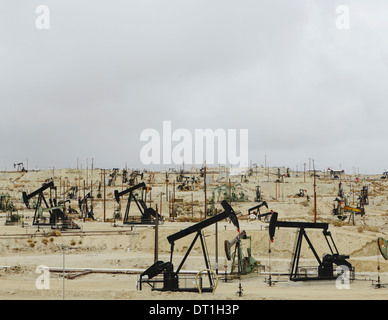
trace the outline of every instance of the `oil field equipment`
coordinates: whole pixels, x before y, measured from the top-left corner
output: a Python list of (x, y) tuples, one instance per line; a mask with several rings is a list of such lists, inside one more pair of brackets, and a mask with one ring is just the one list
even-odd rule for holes
[[(23, 200), (27, 208), (30, 208), (29, 202), (33, 197), (38, 196), (33, 219), (33, 225), (42, 226), (51, 226), (51, 228), (74, 229), (79, 229), (80, 227), (69, 218), (63, 211), (64, 207), (63, 205), (57, 205), (56, 195), (56, 188), (53, 181), (47, 182), (49, 183), (44, 183), (42, 187), (31, 193), (29, 195), (25, 192), (22, 193)], [(48, 189), (50, 190), (49, 204), (44, 195), (44, 191)], [(56, 197), (52, 198), (52, 190), (55, 190), (55, 196)], [(49, 216), (45, 215), (49, 212)], [(42, 207), (44, 203), (45, 207)]]
[(122, 183), (125, 184), (128, 182), (128, 178), (127, 177), (128, 171), (124, 168), (123, 167), (122, 174)]
[(6, 193), (2, 193), (0, 196), (0, 211), (7, 212), (11, 210), (12, 212), (14, 207), (12, 200), (11, 202), (11, 198), (10, 194)]
[(128, 184), (131, 186), (137, 185), (138, 183), (138, 176), (140, 176), (140, 179), (143, 180), (143, 173), (139, 173), (141, 172), (139, 170), (135, 170), (130, 173), (130, 176), (128, 180)]
[(177, 185), (177, 189), (181, 191), (193, 191), (195, 188), (195, 179), (194, 177), (180, 176), (181, 178), (179, 182), (181, 183)]
[[(330, 231), (328, 231), (328, 223), (292, 222), (294, 221), (278, 221), (278, 213), (274, 212), (271, 217), (269, 228), (269, 235), (271, 242), (273, 242), (276, 228), (296, 228), (298, 229), (296, 241), (291, 262), (291, 268), (289, 278), (292, 281), (324, 280), (336, 279), (339, 274), (335, 275), (333, 264), (346, 269), (350, 272), (350, 280), (354, 280), (354, 269), (350, 263), (346, 260), (350, 256), (339, 254), (338, 250), (331, 235)], [(306, 229), (321, 229), (330, 250), (331, 254), (324, 254), (322, 260), (319, 257), (314, 247), (306, 233)], [(314, 272), (314, 276), (311, 276), (307, 271), (308, 268), (304, 267), (304, 272), (301, 271), (302, 267), (299, 267), (299, 262), (303, 238), (307, 241), (309, 248), (314, 255), (318, 263), (318, 267), (310, 268)]]
[[(146, 196), (150, 188), (148, 188), (144, 182), (141, 183), (120, 192), (117, 190), (114, 191), (114, 195), (116, 200), (119, 205), (120, 203), (120, 197), (124, 195), (129, 194), (123, 220), (123, 224), (154, 224), (154, 218), (156, 218), (156, 212), (152, 207), (148, 208), (146, 204)], [(130, 216), (130, 207), (133, 200), (138, 208), (142, 216)], [(158, 213), (158, 221), (163, 223), (163, 220)], [(140, 192), (140, 197), (138, 194), (136, 191)]]
[(115, 184), (115, 182), (119, 172), (119, 169), (117, 168), (113, 168), (113, 171), (109, 176), (108, 182), (108, 186), (114, 186)]
[(261, 186), (259, 185), (256, 186), (256, 191), (255, 202), (260, 202), (262, 201)]
[[(167, 239), (171, 246), (170, 261), (166, 262), (161, 261), (157, 261), (142, 273), (139, 278), (139, 289), (142, 290), (142, 284), (145, 283), (151, 286), (152, 290), (167, 291), (190, 291), (194, 292), (198, 291), (198, 288), (191, 286), (193, 279), (185, 278), (181, 276), (181, 270), (186, 260), (197, 240), (200, 239), (201, 245), (209, 282), (208, 286), (204, 286), (204, 282), (200, 279), (199, 285), (201, 292), (212, 292), (214, 288), (214, 279), (212, 276), (210, 262), (206, 246), (205, 238), (203, 234), (203, 229), (220, 221), (229, 218), (239, 233), (239, 223), (236, 214), (230, 205), (225, 200), (221, 204), (224, 210), (224, 211), (207, 219), (171, 235), (167, 237)], [(173, 260), (173, 256), (175, 241), (183, 238), (193, 233), (197, 233), (194, 238), (177, 269), (174, 272)], [(163, 278), (157, 277), (157, 276), (163, 273)], [(162, 284), (161, 288), (159, 284)]]
[(208, 216), (212, 216), (216, 214), (215, 201), (215, 197), (214, 190), (212, 190), (212, 196), (209, 200), (208, 202), (207, 213)]
[(102, 198), (101, 189), (101, 182), (99, 182), (99, 184), (97, 192), (97, 198), (101, 199)]
[[(247, 235), (245, 229), (237, 236), (231, 241), (225, 240), (224, 244), (225, 252), (227, 260), (232, 260), (231, 272), (230, 273), (231, 275), (235, 274), (239, 275), (246, 275), (253, 272), (257, 271), (258, 267), (258, 262), (252, 257), (251, 252), (251, 237)], [(241, 239), (245, 239), (249, 240), (249, 245), (247, 248), (247, 255), (245, 255), (242, 248), (242, 244)], [(231, 249), (235, 244), (235, 249), (232, 254)], [(235, 271), (237, 265), (237, 274)]]
[(82, 220), (83, 219), (88, 218), (94, 220), (95, 220), (93, 209), (92, 206), (89, 212), (88, 199), (89, 199), (93, 198), (92, 197), (89, 191), (88, 195), (87, 193), (83, 199), (80, 198), (78, 202), (81, 215)]
[(305, 197), (306, 195), (307, 201), (310, 201), (310, 198), (307, 192), (308, 191), (304, 189), (300, 189), (299, 191), (300, 192), (295, 195), (299, 197)]
[(15, 169), (16, 167), (17, 172), (27, 172), (27, 171), (24, 167), (22, 162), (20, 163), (14, 163), (13, 165)]
[[(218, 196), (217, 201), (220, 202), (226, 200), (224, 201), (231, 202), (243, 202), (248, 201), (248, 197), (245, 195), (243, 191), (238, 192), (237, 193), (236, 188), (240, 186), (241, 187), (241, 183), (239, 183), (234, 185), (228, 184), (224, 184), (218, 187), (213, 188), (212, 190), (217, 190), (218, 192)], [(220, 199), (221, 197), (221, 193), (222, 195), (222, 199)]]
[[(260, 207), (265, 206), (268, 210), (268, 205), (266, 201), (262, 201), (261, 203), (255, 206), (248, 209), (248, 217), (250, 214), (254, 214), (255, 215), (257, 219), (261, 220), (262, 217), (264, 217), (266, 221), (271, 214), (272, 216), (273, 211), (272, 211), (265, 213), (261, 214), (260, 211)], [(256, 210), (258, 211), (254, 211), (255, 210)], [(250, 212), (252, 212), (253, 210), (253, 213)]]
[(73, 186), (69, 188), (68, 193), (68, 199), (71, 199), (72, 200), (77, 198), (78, 188), (77, 186)]
[(332, 213), (340, 220), (346, 220), (347, 217), (349, 224), (351, 220), (354, 226), (355, 222), (355, 215), (360, 215), (362, 218), (365, 214), (365, 205), (369, 205), (368, 191), (368, 187), (364, 185), (357, 200), (357, 206), (353, 207), (349, 205), (349, 196), (345, 196), (342, 188), (342, 184), (340, 182), (339, 186), (338, 197), (336, 197), (334, 201)]
[(277, 171), (277, 178), (276, 182), (283, 183), (284, 181), (285, 174), (281, 174), (280, 172), (280, 168), (278, 168)]
[(12, 200), (11, 201), (11, 197), (7, 192), (6, 194), (2, 193), (0, 196), (0, 211), (7, 212), (7, 216), (6, 220), (5, 225), (13, 225), (20, 221), (20, 215), (16, 212), (15, 211), (15, 207)]

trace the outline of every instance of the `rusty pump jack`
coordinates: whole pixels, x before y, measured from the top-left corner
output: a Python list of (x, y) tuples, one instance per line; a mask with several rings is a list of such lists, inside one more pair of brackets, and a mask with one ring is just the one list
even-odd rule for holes
[[(79, 229), (80, 227), (68, 218), (63, 211), (64, 206), (57, 206), (56, 196), (52, 200), (51, 191), (54, 190), (56, 194), (56, 188), (53, 181), (43, 184), (43, 186), (35, 191), (27, 195), (26, 191), (22, 193), (22, 197), (25, 204), (27, 208), (30, 208), (29, 200), (38, 195), (38, 197), (33, 220), (33, 225), (57, 227), (60, 221), (62, 222), (62, 229), (66, 229), (68, 228), (75, 229)], [(50, 190), (49, 204), (46, 200), (44, 196), (44, 191), (48, 189)], [(43, 212), (49, 212), (49, 218), (48, 223), (43, 215)], [(46, 207), (47, 208), (43, 208), (42, 201)]]
[[(221, 204), (224, 210), (224, 211), (178, 232), (167, 237), (167, 239), (171, 246), (170, 260), (169, 262), (157, 261), (141, 274), (139, 280), (139, 288), (141, 291), (143, 282), (149, 284), (152, 288), (152, 290), (167, 291), (190, 291), (194, 292), (198, 290), (197, 288), (184, 287), (186, 288), (179, 287), (179, 280), (180, 272), (197, 239), (200, 239), (207, 272), (209, 281), (209, 287), (201, 288), (201, 292), (211, 292), (213, 289), (213, 282), (210, 271), (210, 263), (206, 248), (205, 239), (202, 233), (203, 229), (222, 220), (229, 218), (239, 233), (239, 221), (232, 207), (224, 200)], [(186, 253), (175, 272), (172, 261), (175, 242), (180, 239), (193, 233), (197, 233), (194, 238)], [(151, 280), (160, 274), (163, 274), (163, 280)], [(157, 288), (155, 284), (162, 281), (163, 285), (163, 288)]]
[[(152, 208), (148, 208), (146, 204), (146, 194), (148, 193), (149, 189), (144, 182), (141, 183), (120, 192), (117, 190), (114, 191), (114, 195), (116, 200), (119, 205), (120, 203), (120, 197), (129, 193), (129, 198), (128, 196), (127, 204), (123, 221), (124, 224), (154, 224), (153, 218), (157, 218), (156, 217), (157, 212)], [(129, 215), (131, 201), (135, 202), (141, 214), (141, 218), (139, 222), (135, 217)], [(141, 193), (141, 197), (138, 198), (135, 193), (139, 189)], [(158, 221), (161, 222), (163, 221), (158, 213)]]
[[(350, 257), (346, 255), (340, 255), (332, 237), (330, 231), (328, 231), (328, 223), (315, 223), (305, 222), (283, 221), (278, 221), (278, 213), (274, 212), (271, 217), (269, 228), (269, 236), (272, 243), (275, 235), (276, 228), (282, 227), (283, 228), (296, 228), (300, 230), (297, 235), (297, 239), (293, 254), (292, 264), (290, 274), (290, 280), (293, 281), (322, 280), (335, 279), (339, 275), (334, 275), (333, 263), (343, 268), (346, 267), (351, 274), (351, 279), (353, 279), (354, 269), (350, 263), (346, 260)], [(300, 273), (299, 262), (303, 238), (305, 239), (319, 264), (318, 269), (318, 275), (315, 277), (310, 276), (305, 273)], [(306, 232), (306, 229), (321, 229), (331, 252), (331, 254), (325, 254), (321, 260), (314, 248)], [(330, 244), (328, 237), (331, 241), (333, 248)]]

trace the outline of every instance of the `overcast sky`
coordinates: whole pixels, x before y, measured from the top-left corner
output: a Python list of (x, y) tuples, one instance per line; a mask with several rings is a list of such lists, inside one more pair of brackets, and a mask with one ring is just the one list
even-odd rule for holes
[[(0, 126), (0, 169), (13, 169), (13, 163), (29, 161), (29, 168), (73, 167), (93, 157), (95, 167), (138, 167), (142, 165), (139, 155), (144, 142), (139, 141), (141, 131), (150, 127), (162, 132), (162, 120), (170, 120), (175, 129), (249, 129), (249, 160), (260, 165), (264, 164), (265, 155), (270, 166), (300, 167), (314, 158), (317, 169), (344, 168), (351, 174), (355, 167), (361, 172), (381, 172), (388, 169), (388, 40), (388, 2), (383, 0), (356, 1), (282, 0), (165, 0), (1, 0), (0, 5), (0, 90), (1, 105)], [(35, 11), (39, 5), (46, 5), (50, 11), (50, 30), (38, 30), (35, 24), (39, 16)], [(350, 10), (350, 28), (342, 30), (335, 25), (339, 16), (335, 9), (340, 5), (346, 5)]]

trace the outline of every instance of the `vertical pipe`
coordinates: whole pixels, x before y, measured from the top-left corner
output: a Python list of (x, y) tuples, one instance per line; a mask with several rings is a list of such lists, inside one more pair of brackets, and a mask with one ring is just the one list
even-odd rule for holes
[(168, 185), (169, 181), (168, 177), (168, 173), (166, 171), (166, 181), (165, 179), (166, 187), (166, 201), (169, 201)]
[(158, 223), (159, 225), (158, 220), (159, 216), (158, 209), (158, 205), (156, 205), (156, 209), (155, 226), (155, 240), (154, 257), (154, 262), (158, 261)]
[(216, 273), (218, 276), (218, 222), (216, 222), (215, 225), (215, 248), (216, 264)]
[(61, 192), (62, 186), (61, 179), (61, 175), (59, 178), (59, 192)]
[(160, 192), (160, 215), (162, 215), (162, 192)]
[[(81, 183), (80, 185), (81, 178), (82, 164), (81, 165), (81, 169), (77, 172), (79, 173), (78, 182), (78, 190), (79, 200), (81, 197)], [(78, 167), (78, 164), (77, 165)]]
[(93, 215), (93, 172), (94, 168), (93, 159), (92, 157), (91, 173), (91, 188), (90, 192), (91, 198), (91, 211)]
[(169, 198), (168, 202), (169, 206), (169, 214), (171, 220), (173, 217), (173, 209), (172, 202), (171, 191), (169, 191), (168, 200)]
[(229, 179), (228, 194), (229, 198), (229, 202), (233, 202), (231, 200), (231, 180)]
[(313, 164), (314, 180), (314, 224), (316, 221), (316, 212), (317, 214), (316, 207), (316, 174), (314, 161), (313, 159)]
[(175, 179), (172, 183), (172, 196), (171, 203), (172, 211), (172, 215), (175, 219), (176, 218), (175, 213), (175, 186)]
[(83, 180), (83, 185), (84, 193), (83, 191), (84, 196), (84, 200), (82, 204), (83, 218), (84, 223), (85, 221), (85, 220), (87, 216), (88, 213), (84, 211), (86, 211), (86, 193), (85, 188), (86, 190), (85, 184), (85, 180)]

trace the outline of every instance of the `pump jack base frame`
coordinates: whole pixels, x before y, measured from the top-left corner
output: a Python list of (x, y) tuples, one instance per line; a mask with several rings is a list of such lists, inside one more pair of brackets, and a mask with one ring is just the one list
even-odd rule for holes
[[(184, 288), (180, 287), (167, 289), (163, 287), (160, 288), (156, 287), (156, 283), (162, 283), (162, 285), (164, 281), (161, 277), (161, 279), (143, 280), (140, 281), (149, 285), (150, 285), (151, 289), (151, 291), (172, 292), (192, 292), (197, 293), (199, 292), (198, 288), (194, 287), (190, 287)], [(201, 292), (209, 293), (213, 292), (214, 288), (212, 287), (201, 287)], [(191, 282), (193, 278), (188, 278), (188, 282)], [(179, 277), (186, 283), (185, 278)]]
[[(123, 224), (126, 225), (155, 225), (155, 218), (147, 219), (145, 219), (140, 216), (128, 216), (126, 221), (123, 221)], [(164, 219), (159, 219), (158, 221), (158, 225), (160, 225), (164, 223)]]

